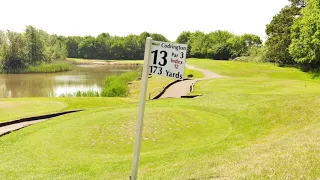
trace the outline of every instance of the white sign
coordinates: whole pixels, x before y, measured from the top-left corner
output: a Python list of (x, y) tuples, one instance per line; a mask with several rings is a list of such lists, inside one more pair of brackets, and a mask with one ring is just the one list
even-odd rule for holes
[(185, 63), (186, 55), (187, 45), (181, 44), (176, 44), (164, 42), (154, 41), (149, 36), (146, 40), (143, 69), (141, 82), (141, 86), (138, 117), (136, 128), (136, 139), (134, 148), (134, 152), (132, 164), (132, 170), (130, 178), (132, 180), (137, 180), (138, 167), (140, 155), (141, 143), (143, 127), (143, 123), (145, 107), (145, 102), (147, 89), (148, 77), (148, 73), (155, 74), (162, 76), (165, 76), (181, 80), (183, 79)]
[(156, 74), (161, 76), (165, 76), (177, 79), (182, 80), (184, 76), (184, 70), (186, 59), (187, 45), (185, 44), (175, 44), (167, 42), (153, 41), (152, 40), (151, 52), (151, 56), (149, 64), (151, 74)]

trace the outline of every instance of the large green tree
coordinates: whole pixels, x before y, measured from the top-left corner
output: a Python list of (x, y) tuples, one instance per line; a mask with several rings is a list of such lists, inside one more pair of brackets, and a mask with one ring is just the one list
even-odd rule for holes
[(300, 17), (296, 19), (294, 24), (292, 27), (292, 43), (290, 46), (290, 54), (294, 57), (295, 61), (299, 63), (305, 70), (309, 71), (320, 70), (320, 0), (308, 0), (306, 7), (302, 11), (302, 13)]
[(26, 46), (28, 54), (27, 58), (28, 64), (32, 65), (36, 65), (46, 60), (45, 47), (45, 41), (43, 36), (43, 32), (42, 34), (41, 31), (31, 26), (27, 26), (25, 32), (26, 42)]
[(291, 43), (291, 28), (296, 17), (296, 16), (300, 15), (300, 11), (302, 7), (300, 5), (302, 1), (294, 1), (289, 5), (283, 8), (280, 13), (274, 16), (271, 22), (267, 25), (266, 30), (266, 34), (269, 36), (265, 44), (266, 49), (265, 54), (266, 61), (279, 63), (280, 65), (289, 64), (294, 64), (295, 62), (293, 58), (289, 52), (289, 46)]
[(68, 54), (66, 42), (67, 42), (67, 38), (62, 36), (55, 35), (51, 35), (47, 34), (46, 43), (46, 62), (51, 62), (55, 60), (65, 60)]
[(195, 31), (197, 32), (192, 33), (190, 37), (190, 42), (192, 49), (191, 47), (190, 55), (193, 57), (204, 58), (208, 57), (207, 51), (208, 43), (208, 37), (206, 33), (199, 31)]
[(97, 50), (97, 53), (96, 58), (99, 59), (107, 59), (112, 58), (111, 54), (110, 53), (110, 39), (111, 37), (109, 33), (102, 33), (98, 35), (96, 39), (96, 43), (95, 46)]
[(19, 33), (8, 31), (5, 33), (7, 34), (2, 36), (3, 41), (0, 47), (0, 70), (5, 73), (13, 73), (22, 71), (26, 66), (26, 59), (27, 55), (26, 46), (26, 40), (22, 33)]
[(68, 57), (73, 58), (77, 58), (79, 57), (78, 52), (79, 45), (83, 38), (79, 36), (68, 36), (66, 42), (67, 49), (68, 53)]
[(262, 44), (262, 41), (260, 37), (256, 35), (252, 34), (243, 34), (245, 35), (238, 36), (234, 36), (228, 39), (227, 42), (228, 42), (232, 58), (243, 56), (248, 56), (248, 53), (251, 48), (260, 48)]
[(229, 47), (228, 40), (231, 38), (235, 36), (235, 35), (227, 31), (217, 30), (219, 31), (211, 32), (208, 34), (207, 55), (208, 57), (214, 59), (227, 60), (232, 57), (231, 56), (230, 45)]
[(187, 57), (190, 57), (190, 54), (192, 47), (190, 39), (192, 34), (190, 31), (183, 31), (178, 37), (176, 41), (178, 43), (183, 44), (187, 44), (188, 49), (187, 50)]
[(79, 57), (87, 59), (95, 59), (97, 58), (97, 54), (96, 41), (95, 37), (91, 36), (85, 36), (83, 40), (79, 43), (78, 51), (79, 55)]

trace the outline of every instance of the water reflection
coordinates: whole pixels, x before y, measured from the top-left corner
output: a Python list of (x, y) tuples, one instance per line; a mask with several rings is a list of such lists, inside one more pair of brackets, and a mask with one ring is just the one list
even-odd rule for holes
[(94, 85), (89, 85), (91, 86), (85, 85), (61, 85), (55, 86), (53, 90), (53, 94), (50, 94), (50, 96), (54, 96), (57, 97), (65, 95), (73, 95), (77, 93), (79, 91), (83, 92), (87, 92), (88, 91), (101, 93), (102, 89), (101, 87), (96, 84)]
[(138, 66), (113, 66), (107, 65), (103, 66), (101, 65), (99, 66), (79, 66), (72, 71), (57, 73), (35, 74), (0, 74), (0, 98), (25, 97), (45, 97), (60, 96), (66, 94), (71, 94), (75, 93), (79, 91), (89, 91), (101, 92), (101, 88), (104, 80), (106, 76), (113, 75), (119, 75), (123, 73), (128, 71), (132, 71), (138, 69)]

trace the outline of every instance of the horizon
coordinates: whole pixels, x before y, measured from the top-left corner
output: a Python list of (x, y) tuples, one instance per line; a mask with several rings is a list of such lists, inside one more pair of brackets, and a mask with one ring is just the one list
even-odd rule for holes
[[(143, 32), (158, 33), (163, 35), (170, 41), (175, 41), (182, 31), (200, 31), (207, 33), (222, 30), (228, 31), (236, 35), (241, 35), (246, 33), (258, 35), (264, 42), (266, 38), (265, 30), (266, 26), (272, 19), (283, 7), (289, 3), (287, 0), (273, 0), (267, 1), (245, 0), (240, 2), (235, 0), (217, 1), (199, 0), (197, 3), (176, 1), (172, 2), (165, 0), (157, 4), (157, 10), (150, 9), (155, 5), (146, 6), (148, 1), (144, 0), (131, 1), (125, 0), (120, 0), (112, 2), (104, 2), (101, 0), (93, 0), (89, 3), (84, 1), (70, 1), (66, 2), (61, 0), (54, 1), (50, 0), (45, 3), (43, 1), (33, 0), (26, 2), (22, 0), (4, 1), (4, 10), (0, 12), (0, 17), (5, 17), (0, 25), (0, 29), (5, 31), (8, 30), (18, 32), (23, 32), (26, 26), (30, 25), (36, 28), (41, 29), (51, 34), (55, 34), (65, 36), (96, 36), (102, 33), (108, 33), (112, 36), (126, 36), (130, 34), (140, 34)], [(12, 15), (10, 7), (14, 7), (19, 13)], [(180, 7), (181, 11), (175, 11), (176, 7)], [(16, 3), (21, 6), (15, 7)], [(219, 15), (224, 13), (224, 17)], [(116, 10), (120, 7), (122, 10)], [(7, 15), (11, 13), (11, 17)], [(148, 16), (145, 15), (152, 14)]]

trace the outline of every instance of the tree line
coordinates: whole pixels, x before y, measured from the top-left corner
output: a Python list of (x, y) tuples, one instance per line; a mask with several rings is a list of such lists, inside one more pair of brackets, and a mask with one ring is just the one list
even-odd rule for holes
[[(27, 26), (24, 32), (20, 33), (9, 31), (0, 31), (0, 71), (6, 73), (22, 72), (27, 67), (31, 65), (36, 66), (42, 63), (50, 63), (56, 60), (68, 58), (98, 59), (126, 60), (143, 59), (146, 38), (151, 37), (155, 40), (169, 42), (167, 38), (161, 34), (144, 32), (139, 35), (131, 34), (127, 36), (112, 36), (108, 33), (102, 33), (95, 37), (91, 36), (65, 36), (51, 35), (44, 31), (31, 26)], [(235, 35), (227, 31), (219, 31), (211, 32), (207, 34), (199, 31), (193, 32), (182, 32), (175, 42), (188, 44), (188, 57), (220, 59), (228, 59), (246, 55), (251, 47), (260, 47), (262, 42), (258, 36), (251, 34), (247, 34), (240, 36)]]
[[(268, 37), (263, 45), (259, 36), (252, 34), (236, 35), (228, 31), (224, 31), (220, 30), (208, 33), (197, 31), (193, 32), (187, 31), (182, 32), (178, 37), (175, 42), (188, 45), (187, 57), (217, 59), (221, 60), (236, 59), (240, 57), (251, 57), (248, 59), (253, 59), (258, 56), (261, 61), (268, 62), (272, 62), (282, 66), (290, 65), (296, 66), (306, 71), (320, 71), (320, 0), (289, 0), (290, 4), (284, 7), (279, 13), (274, 16), (272, 20), (266, 27), (266, 33)], [(31, 26), (27, 26), (24, 32), (20, 33), (9, 31), (0, 31), (0, 71), (5, 73), (20, 72), (29, 66), (36, 66), (42, 63), (47, 63), (68, 57), (73, 58), (96, 59), (109, 59), (120, 60), (143, 59), (145, 41), (147, 37), (151, 37), (155, 40), (169, 42), (167, 38), (161, 34), (145, 32), (138, 35), (131, 34), (127, 36), (112, 36), (108, 33), (102, 33), (97, 36), (64, 36), (52, 35), (40, 29), (35, 28)]]
[(277, 63), (281, 66), (291, 65), (296, 66), (305, 71), (320, 71), (320, 0), (290, 0), (290, 5), (285, 6), (278, 14), (274, 16), (271, 22), (267, 25), (266, 30), (268, 37), (264, 47), (264, 61)]
[(13, 32), (8, 30), (8, 32), (0, 31), (0, 72), (7, 73), (15, 73), (22, 72), (29, 66), (36, 66), (42, 63), (49, 63), (55, 60), (65, 59), (67, 55), (67, 50), (66, 45), (61, 37), (56, 35), (51, 35), (44, 31), (28, 25), (23, 33)]
[[(80, 37), (78, 36), (66, 37), (66, 41), (68, 52), (68, 57), (73, 58), (98, 59), (132, 60), (135, 59), (143, 59), (145, 42), (147, 37), (151, 37), (153, 40), (169, 42), (167, 38), (160, 34), (155, 34), (144, 32), (139, 35), (130, 35), (122, 37), (116, 36), (111, 36), (107, 33), (103, 33), (95, 37), (90, 36)], [(207, 34), (199, 31), (194, 32), (182, 32), (175, 42), (188, 44), (188, 57), (194, 57), (201, 58), (201, 57), (217, 59), (228, 59), (245, 55), (248, 51), (248, 49), (254, 46), (260, 46), (262, 42), (259, 36), (251, 34), (246, 34), (241, 36), (237, 36), (227, 31), (218, 31)]]

